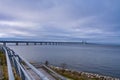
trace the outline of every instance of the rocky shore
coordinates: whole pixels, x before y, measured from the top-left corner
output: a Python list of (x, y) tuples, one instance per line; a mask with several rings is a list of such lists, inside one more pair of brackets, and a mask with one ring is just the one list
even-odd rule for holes
[(52, 66), (53, 65), (49, 66), (49, 67), (58, 73), (70, 79), (71, 80), (120, 80), (119, 78), (114, 78), (109, 76), (105, 76), (97, 74), (85, 72), (74, 71), (69, 69), (64, 69), (60, 67)]

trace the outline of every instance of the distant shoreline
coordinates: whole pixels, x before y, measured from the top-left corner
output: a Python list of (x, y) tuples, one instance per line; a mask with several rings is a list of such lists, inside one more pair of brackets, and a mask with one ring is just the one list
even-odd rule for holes
[[(71, 75), (69, 74), (74, 75), (78, 76), (76, 75), (83, 77), (84, 75), (84, 77), (89, 79), (90, 77), (90, 79), (101, 80), (101, 79), (104, 80), (120, 80), (119, 78), (112, 77), (110, 76), (106, 76), (94, 73), (85, 72), (81, 71), (76, 71), (69, 69), (63, 69), (63, 68), (51, 65), (49, 67), (54, 70), (60, 74), (64, 76), (64, 75), (68, 73), (69, 75)], [(61, 73), (62, 70), (63, 72), (64, 70), (65, 74)], [(66, 77), (66, 76), (65, 75), (65, 77)], [(71, 76), (69, 76), (69, 77), (70, 77)]]

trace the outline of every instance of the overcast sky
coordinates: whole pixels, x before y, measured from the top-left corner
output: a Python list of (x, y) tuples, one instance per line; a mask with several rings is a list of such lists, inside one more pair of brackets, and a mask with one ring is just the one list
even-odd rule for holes
[(119, 43), (120, 45), (120, 0), (0, 0), (0, 38), (15, 38), (29, 40), (33, 40), (52, 41), (78, 41), (85, 40), (89, 42), (109, 43)]

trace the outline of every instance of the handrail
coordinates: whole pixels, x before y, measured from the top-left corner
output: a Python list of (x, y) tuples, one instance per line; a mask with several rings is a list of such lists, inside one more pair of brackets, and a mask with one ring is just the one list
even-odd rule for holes
[(18, 65), (23, 72), (27, 79), (28, 80), (33, 80), (31, 78), (24, 69), (16, 58), (15, 56), (14, 58), (16, 61)]
[[(19, 66), (19, 70), (23, 71), (21, 72), (23, 73), (21, 74), (25, 76), (25, 80), (33, 80), (24, 69), (16, 57), (17, 56), (12, 53), (11, 52), (9, 48), (8, 47), (2, 46), (2, 50), (3, 48), (5, 55), (6, 53), (7, 64), (8, 74), (9, 78), (8, 76), (9, 80), (15, 80), (15, 79), (12, 69), (12, 64), (10, 62), (10, 57), (12, 56), (13, 61), (12, 62), (16, 61), (17, 65), (18, 68)], [(15, 67), (15, 66), (14, 65), (14, 67)], [(20, 73), (19, 74), (20, 76)], [(21, 77), (22, 77), (22, 76), (21, 75)]]
[[(9, 78), (8, 76), (9, 80), (15, 80), (15, 76), (14, 76), (12, 67), (14, 67), (16, 71), (16, 72), (20, 77), (22, 80), (35, 80), (34, 77), (30, 76), (32, 75), (28, 73), (23, 63), (24, 63), (34, 72), (39, 76), (41, 80), (49, 80), (49, 78), (44, 74), (36, 68), (25, 59), (19, 55), (17, 54), (11, 49), (5, 46), (0, 46), (0, 50), (1, 48), (4, 52), (6, 56), (7, 64), (8, 74)], [(53, 72), (53, 71), (50, 70), (51, 72), (58, 76), (60, 80), (66, 80), (66, 79), (58, 74)]]
[(55, 72), (51, 69), (45, 65), (42, 66), (51, 72), (60, 79), (63, 80), (68, 80), (66, 78), (62, 76)]
[[(20, 56), (19, 57), (27, 66), (31, 68), (31, 70), (35, 72), (42, 80), (49, 80), (45, 75), (38, 70), (31, 64), (25, 59), (23, 58), (19, 55)], [(21, 65), (17, 59), (16, 56), (17, 55), (19, 54), (17, 54), (14, 52), (14, 51), (7, 47), (7, 49), (11, 51), (13, 56), (13, 60), (14, 58), (17, 63), (22, 69), (23, 70), (22, 66), (23, 67), (22, 65), (21, 67)], [(26, 76), (28, 77), (27, 74)], [(26, 73), (25, 72), (25, 74), (26, 74)]]
[(9, 80), (15, 80), (14, 75), (12, 69), (11, 62), (10, 64), (10, 59), (8, 55), (8, 53), (5, 47), (2, 47), (5, 52), (7, 63), (8, 76)]
[[(35, 80), (35, 78), (31, 75), (33, 74), (28, 73), (28, 75), (32, 78), (30, 79)], [(27, 67), (26, 69), (25, 67), (22, 63), (23, 68), (27, 71)]]
[(23, 58), (19, 56), (31, 69), (43, 80), (49, 80), (44, 74), (39, 71), (32, 65), (26, 60)]

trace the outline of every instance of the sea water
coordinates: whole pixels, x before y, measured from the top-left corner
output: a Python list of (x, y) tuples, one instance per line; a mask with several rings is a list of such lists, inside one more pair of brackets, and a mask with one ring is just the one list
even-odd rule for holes
[(64, 63), (68, 66), (65, 66), (70, 69), (76, 70), (78, 71), (82, 71), (96, 73), (103, 75), (109, 76), (116, 77), (120, 78), (120, 46), (104, 45), (99, 45), (85, 44), (81, 44), (79, 45), (31, 45), (25, 46), (27, 45), (10, 46), (9, 47), (15, 51), (17, 53), (26, 59), (30, 62), (35, 62), (39, 63), (47, 61), (49, 61), (50, 64), (54, 65), (59, 66)]

